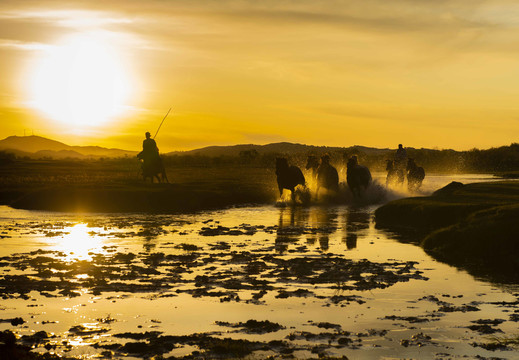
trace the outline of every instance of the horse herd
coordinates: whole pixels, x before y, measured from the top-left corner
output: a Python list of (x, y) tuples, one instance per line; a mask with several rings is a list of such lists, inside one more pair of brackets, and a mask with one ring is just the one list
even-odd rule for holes
[[(330, 156), (326, 154), (319, 159), (315, 156), (308, 156), (306, 167), (311, 173), (311, 177), (315, 182), (316, 186), (315, 195), (318, 199), (320, 189), (323, 188), (329, 191), (338, 192), (339, 188), (339, 176), (335, 167), (330, 164)], [(388, 171), (386, 179), (386, 187), (394, 184), (403, 186), (405, 177), (407, 174), (408, 186), (409, 191), (415, 191), (419, 189), (425, 176), (424, 169), (416, 165), (413, 159), (409, 158), (405, 167), (405, 173), (401, 166), (397, 166), (393, 160), (387, 160), (386, 170)], [(355, 198), (362, 198), (364, 194), (372, 182), (372, 178), (370, 170), (365, 166), (359, 164), (357, 156), (352, 156), (347, 160), (346, 182), (350, 190)], [(306, 182), (303, 173), (300, 168), (289, 164), (287, 158), (276, 158), (276, 173), (278, 186), (281, 198), (284, 189), (290, 190), (293, 201), (295, 196), (295, 190), (298, 185), (306, 187)]]

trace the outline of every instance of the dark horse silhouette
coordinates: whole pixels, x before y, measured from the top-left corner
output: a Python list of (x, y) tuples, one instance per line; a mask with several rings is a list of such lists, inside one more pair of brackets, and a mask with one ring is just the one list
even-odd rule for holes
[(372, 178), (371, 174), (369, 170), (366, 166), (359, 165), (358, 162), (357, 156), (352, 156), (347, 163), (347, 183), (351, 191), (356, 198), (360, 198), (372, 182)]
[(408, 190), (413, 191), (417, 190), (421, 187), (424, 177), (425, 179), (425, 172), (423, 168), (416, 165), (415, 160), (409, 157), (407, 164), (407, 170)]
[(163, 163), (162, 158), (158, 156), (147, 158), (143, 157), (143, 151), (136, 156), (141, 160), (142, 164), (141, 166), (143, 179), (146, 183), (146, 178), (150, 178), (152, 184), (155, 177), (159, 183), (165, 182), (169, 183)]
[(330, 156), (326, 154), (321, 157), (319, 166), (317, 170), (317, 179), (316, 198), (318, 198), (319, 191), (320, 187), (337, 192), (338, 192), (339, 188), (339, 177), (336, 168), (329, 164)]
[(405, 177), (404, 174), (403, 170), (396, 168), (393, 160), (386, 160), (387, 166), (386, 165), (386, 170), (388, 171), (386, 179), (386, 187), (387, 187), (392, 184), (401, 185), (403, 185)]
[(282, 195), (283, 189), (287, 189), (291, 191), (292, 200), (294, 200), (295, 196), (294, 190), (297, 185), (301, 185), (305, 186), (305, 179), (303, 174), (300, 169), (296, 166), (289, 166), (288, 162), (286, 158), (276, 158), (276, 169), (277, 181), (280, 194), (280, 198)]

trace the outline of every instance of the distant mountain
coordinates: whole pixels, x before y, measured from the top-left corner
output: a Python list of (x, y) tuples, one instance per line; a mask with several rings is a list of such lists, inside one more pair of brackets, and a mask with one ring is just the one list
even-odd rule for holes
[(72, 158), (76, 158), (82, 159), (87, 158), (89, 157), (78, 152), (70, 150), (61, 150), (57, 151), (49, 150), (41, 150), (31, 154), (34, 156), (30, 156), (28, 157), (43, 158), (63, 159)]
[(18, 150), (30, 153), (34, 153), (38, 151), (44, 150), (57, 151), (68, 149), (71, 147), (60, 142), (42, 137), (32, 135), (34, 136), (10, 136), (0, 141), (0, 149), (11, 149)]
[[(107, 148), (96, 146), (71, 146), (55, 140), (33, 135), (34, 136), (10, 136), (0, 141), (0, 151), (10, 152), (14, 154), (18, 157), (28, 157), (37, 159), (44, 158), (62, 159), (69, 158), (81, 159), (107, 157), (123, 157), (127, 156), (134, 157), (138, 152), (112, 148)], [(198, 149), (180, 152), (178, 151), (166, 153), (165, 155), (197, 155), (214, 157), (223, 156), (239, 156), (240, 152), (254, 150), (261, 154), (273, 153), (280, 154), (289, 154), (293, 155), (302, 154), (322, 154), (328, 152), (351, 152), (356, 150), (364, 153), (368, 155), (386, 153), (391, 149), (380, 149), (355, 145), (350, 147), (338, 147), (316, 146), (285, 142), (280, 142), (263, 145), (247, 144), (224, 146), (210, 146)]]
[(33, 158), (52, 158), (56, 159), (71, 158), (83, 159), (86, 158), (112, 157), (136, 156), (137, 152), (111, 148), (105, 148), (97, 146), (72, 146), (50, 139), (34, 135), (32, 136), (10, 136), (0, 141), (0, 150), (13, 153), (17, 156), (27, 156)]
[(273, 143), (264, 145), (244, 144), (228, 146), (211, 146), (193, 150), (181, 152), (170, 152), (165, 155), (196, 155), (211, 156), (215, 157), (220, 156), (238, 156), (241, 151), (246, 151), (255, 150), (260, 154), (270, 153), (289, 154), (312, 153), (318, 154), (327, 152), (346, 151), (358, 150), (367, 154), (385, 153), (391, 149), (379, 149), (355, 145), (350, 147), (338, 147), (316, 146), (285, 142), (281, 142), (279, 143)]

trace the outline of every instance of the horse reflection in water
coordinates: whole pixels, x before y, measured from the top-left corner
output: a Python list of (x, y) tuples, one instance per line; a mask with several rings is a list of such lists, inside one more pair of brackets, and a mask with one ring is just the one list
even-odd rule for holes
[(345, 224), (343, 241), (346, 245), (349, 250), (353, 249), (357, 247), (358, 233), (365, 230), (369, 229), (370, 223), (370, 217), (369, 213), (361, 211), (350, 210), (350, 211), (344, 213), (344, 220)]
[(330, 235), (336, 233), (338, 229), (338, 221), (337, 223), (338, 214), (336, 208), (331, 208), (315, 207), (310, 209), (309, 220), (308, 226), (312, 229), (312, 233), (315, 233), (318, 239), (321, 251), (326, 251), (329, 249)]
[(329, 249), (330, 235), (336, 233), (338, 229), (338, 210), (334, 208), (325, 208), (321, 207), (303, 208), (292, 207), (280, 209), (279, 222), (275, 241), (276, 250), (281, 253), (285, 252), (290, 244), (296, 244), (304, 235), (308, 246), (314, 246), (318, 240), (320, 251), (326, 251)]
[(289, 244), (297, 243), (299, 239), (305, 231), (305, 226), (308, 220), (308, 212), (306, 209), (298, 207), (288, 207), (280, 209), (278, 227), (276, 232), (275, 245), (276, 251), (283, 254), (288, 248)]

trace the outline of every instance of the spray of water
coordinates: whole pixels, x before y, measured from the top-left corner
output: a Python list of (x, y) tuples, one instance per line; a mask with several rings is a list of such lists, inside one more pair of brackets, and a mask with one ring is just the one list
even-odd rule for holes
[(319, 195), (317, 198), (315, 193), (316, 185), (314, 180), (311, 177), (307, 182), (307, 186), (298, 186), (295, 190), (293, 200), (289, 191), (285, 191), (282, 198), (275, 205), (280, 207), (289, 206), (334, 205), (345, 205), (359, 207), (378, 205), (401, 198), (413, 196), (421, 196), (428, 195), (428, 192), (422, 191), (410, 192), (406, 186), (399, 185), (387, 187), (376, 178), (360, 197), (355, 197), (345, 182), (339, 183), (339, 189), (337, 192), (333, 191), (328, 191), (322, 187), (319, 191)]

